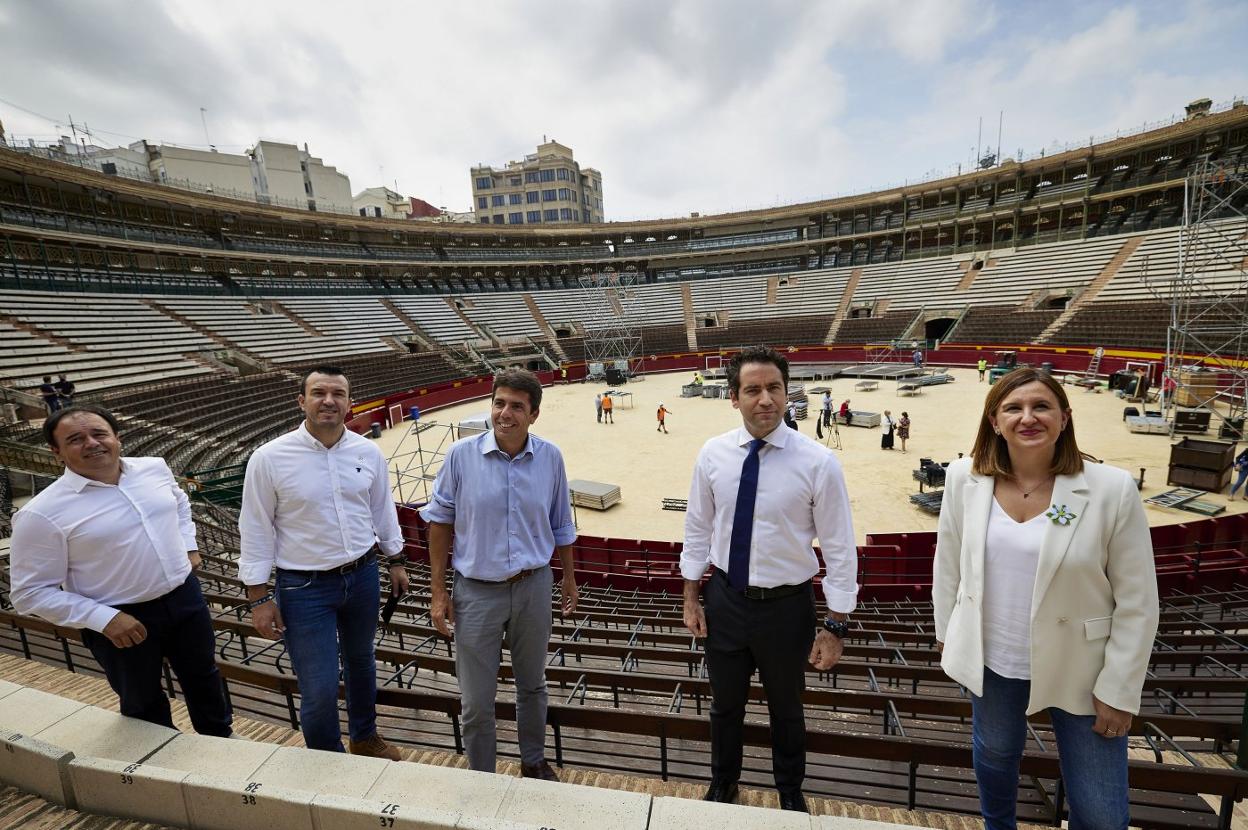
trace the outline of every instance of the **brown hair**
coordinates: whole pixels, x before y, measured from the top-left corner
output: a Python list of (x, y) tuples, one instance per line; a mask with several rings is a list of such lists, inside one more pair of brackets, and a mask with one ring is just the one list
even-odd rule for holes
[(1049, 472), (1055, 475), (1078, 473), (1082, 470), (1084, 457), (1077, 446), (1069, 401), (1063, 387), (1048, 374), (1032, 367), (1022, 367), (1007, 373), (992, 386), (986, 398), (978, 432), (972, 452), (974, 473), (985, 476), (1008, 475), (1013, 473), (1005, 438), (996, 433), (989, 416), (994, 414), (1007, 396), (1019, 388), (1033, 382), (1040, 382), (1053, 394), (1061, 411), (1067, 414), (1068, 420), (1065, 428), (1059, 434)]
[(491, 394), (491, 400), (499, 387), (508, 388), (527, 395), (530, 402), (530, 409), (531, 413), (537, 413), (540, 408), (543, 392), (540, 381), (534, 373), (518, 367), (512, 367), (499, 372), (494, 379)]

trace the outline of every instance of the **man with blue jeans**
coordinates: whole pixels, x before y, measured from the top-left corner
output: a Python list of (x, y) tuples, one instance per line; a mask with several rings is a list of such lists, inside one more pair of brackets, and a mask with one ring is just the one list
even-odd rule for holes
[[(543, 389), (535, 376), (526, 370), (509, 369), (495, 377), (491, 405), (492, 430), (452, 445), (435, 480), (433, 496), (420, 513), (428, 522), (431, 571), (431, 618), (438, 631), (449, 638), (454, 624), (456, 671), (461, 691), (464, 741), (470, 767), (476, 771), (496, 772), (496, 735), (495, 708), (501, 648), (506, 640), (515, 681), (517, 730), (522, 776), (558, 780), (544, 756), (547, 691), (544, 671), (552, 625), (552, 551), (558, 551), (562, 573), (562, 612), (570, 615), (576, 608), (578, 595), (571, 550), (576, 537), (564, 461), (556, 446), (528, 433), (539, 412)], [(453, 601), (444, 582), (454, 533)]]
[[(300, 719), (306, 746), (313, 749), (343, 752), (338, 711), (339, 653), (345, 681), (351, 753), (400, 760), (399, 752), (376, 733), (376, 668), (374, 648), (380, 597), (378, 561), (383, 559), (390, 570), (392, 591), (401, 596), (408, 587), (402, 536), (390, 490), (386, 460), (374, 443), (344, 428), (351, 403), (348, 380), (340, 369), (324, 365), (305, 374), (298, 401), (307, 418), (297, 429), (261, 446), (248, 462), (240, 519), (241, 547), (238, 570), (247, 590), (254, 628), (266, 639), (284, 638), (301, 693)], [(276, 564), (275, 589), (270, 592), (267, 579)]]

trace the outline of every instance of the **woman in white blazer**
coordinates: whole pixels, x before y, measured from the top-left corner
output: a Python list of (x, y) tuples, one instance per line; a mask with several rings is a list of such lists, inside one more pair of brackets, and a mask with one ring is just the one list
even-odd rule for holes
[(1151, 538), (1136, 485), (1124, 470), (1085, 461), (1076, 444), (1068, 399), (1059, 383), (1033, 368), (1022, 368), (1005, 375), (989, 390), (972, 456), (952, 463), (947, 472), (934, 566), (933, 597), (936, 636), (944, 672), (972, 693), (974, 762), (984, 822), (988, 829), (1015, 828), (1019, 762), (1026, 743), (1026, 716), (1046, 709), (1053, 724), (1073, 830), (1127, 827), (1127, 734), (1138, 707), (1159, 613)]

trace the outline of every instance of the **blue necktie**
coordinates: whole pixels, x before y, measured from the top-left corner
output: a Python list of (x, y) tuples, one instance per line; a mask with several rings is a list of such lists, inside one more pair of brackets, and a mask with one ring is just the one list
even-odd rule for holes
[(759, 474), (759, 452), (764, 443), (764, 439), (754, 439), (750, 444), (750, 449), (742, 467), (730, 539), (728, 577), (730, 587), (742, 592), (748, 587), (750, 554), (755, 504)]

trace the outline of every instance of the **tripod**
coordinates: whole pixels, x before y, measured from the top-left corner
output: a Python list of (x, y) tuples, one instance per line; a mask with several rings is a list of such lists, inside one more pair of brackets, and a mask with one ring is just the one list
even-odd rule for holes
[(830, 427), (823, 434), (823, 444), (831, 449), (841, 450), (842, 446), (838, 423), (834, 413), (830, 421)]

